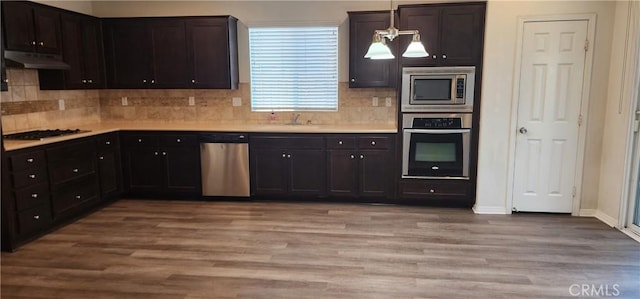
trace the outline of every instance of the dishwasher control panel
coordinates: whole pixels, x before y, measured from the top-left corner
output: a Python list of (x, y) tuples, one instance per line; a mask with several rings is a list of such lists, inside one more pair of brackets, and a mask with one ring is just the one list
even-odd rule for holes
[(248, 134), (244, 133), (203, 133), (199, 135), (199, 139), (200, 143), (247, 143), (249, 138), (248, 139)]

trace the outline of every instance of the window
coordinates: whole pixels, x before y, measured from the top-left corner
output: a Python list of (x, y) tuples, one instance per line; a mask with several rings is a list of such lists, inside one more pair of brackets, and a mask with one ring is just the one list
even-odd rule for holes
[(249, 28), (250, 56), (251, 95), (252, 111), (336, 111), (338, 106), (338, 27), (285, 27), (279, 28), (271, 27), (265, 28)]

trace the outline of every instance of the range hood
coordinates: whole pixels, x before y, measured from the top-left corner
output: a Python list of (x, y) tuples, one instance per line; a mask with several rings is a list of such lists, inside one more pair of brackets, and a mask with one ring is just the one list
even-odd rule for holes
[(12, 66), (21, 67), (29, 69), (47, 69), (66, 70), (71, 69), (69, 65), (62, 61), (62, 57), (59, 55), (24, 52), (5, 50), (4, 55), (7, 66), (11, 67)]

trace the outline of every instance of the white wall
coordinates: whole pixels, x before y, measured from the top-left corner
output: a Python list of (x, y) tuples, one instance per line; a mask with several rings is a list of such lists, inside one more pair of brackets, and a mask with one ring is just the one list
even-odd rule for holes
[(607, 88), (611, 39), (615, 1), (489, 1), (487, 10), (482, 91), (482, 100), (479, 145), (478, 183), (476, 203), (476, 211), (490, 213), (507, 213), (507, 196), (509, 147), (511, 135), (511, 113), (514, 102), (513, 89), (515, 62), (518, 17), (523, 16), (592, 13), (597, 13), (596, 38), (592, 43), (594, 47), (594, 56), (589, 115), (586, 123), (587, 133), (581, 209), (597, 209), (602, 133), (604, 113), (607, 96)]
[(58, 0), (35, 0), (32, 2), (36, 2), (51, 6), (69, 10), (72, 11), (79, 12), (85, 14), (91, 15), (93, 14), (91, 1), (86, 1), (78, 0), (74, 1)]
[(629, 7), (631, 3), (626, 1), (618, 1), (616, 7), (615, 24), (613, 38), (613, 44), (610, 59), (610, 77), (608, 83), (609, 88), (603, 139), (602, 146), (601, 174), (597, 217), (611, 225), (618, 225), (621, 202), (627, 198), (625, 192), (628, 187), (624, 179), (624, 175), (629, 172), (631, 153), (626, 150), (630, 148), (631, 137), (627, 135), (634, 112), (632, 108), (635, 102), (634, 95), (636, 80), (638, 53), (638, 44), (640, 40), (640, 3), (633, 3), (633, 15), (629, 18)]

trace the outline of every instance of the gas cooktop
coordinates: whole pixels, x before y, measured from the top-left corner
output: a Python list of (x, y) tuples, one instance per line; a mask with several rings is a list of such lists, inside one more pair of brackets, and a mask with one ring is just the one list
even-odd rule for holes
[(36, 130), (18, 133), (3, 135), (4, 138), (10, 140), (41, 140), (47, 138), (56, 137), (86, 132), (89, 132), (78, 129), (55, 129), (51, 130)]

